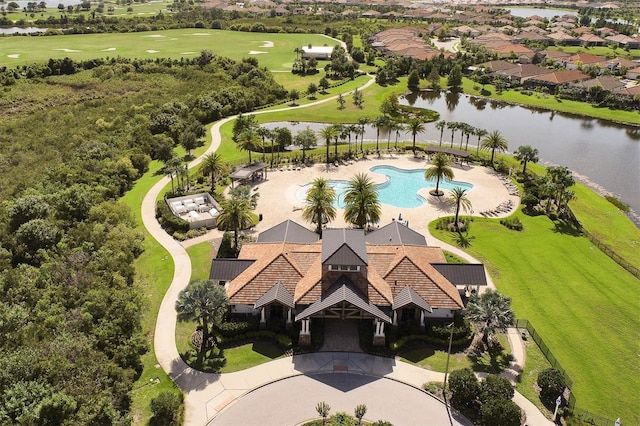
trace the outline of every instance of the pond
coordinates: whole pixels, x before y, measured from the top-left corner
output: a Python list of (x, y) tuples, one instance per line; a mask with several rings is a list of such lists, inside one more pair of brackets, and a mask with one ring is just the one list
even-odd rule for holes
[(569, 15), (577, 16), (577, 12), (569, 10), (556, 9), (538, 8), (518, 7), (514, 7), (509, 10), (510, 14), (517, 17), (528, 18), (536, 15), (545, 18), (550, 19), (556, 16), (560, 16)]
[[(529, 145), (538, 149), (541, 162), (569, 167), (578, 176), (588, 177), (591, 182), (617, 195), (637, 212), (640, 212), (640, 169), (638, 165), (640, 158), (640, 127), (624, 125), (600, 119), (580, 117), (568, 114), (525, 108), (496, 101), (457, 94), (428, 91), (410, 94), (401, 99), (401, 103), (439, 111), (441, 120), (463, 122), (488, 131), (499, 130), (509, 142), (509, 149), (512, 153), (520, 145)], [(439, 141), (441, 133), (432, 125), (427, 125), (427, 131), (420, 138)], [(443, 143), (449, 147), (451, 132), (445, 128)], [(453, 145), (459, 145), (460, 135), (458, 131)], [(477, 139), (472, 136), (470, 140), (475, 146)]]

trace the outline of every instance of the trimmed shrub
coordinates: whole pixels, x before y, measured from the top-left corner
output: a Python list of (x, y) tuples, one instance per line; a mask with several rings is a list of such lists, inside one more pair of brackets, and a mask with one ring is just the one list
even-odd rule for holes
[(186, 221), (173, 214), (167, 204), (165, 200), (159, 200), (156, 205), (156, 217), (168, 233), (172, 234), (176, 232), (180, 232), (186, 234), (189, 230), (189, 223)]
[(257, 318), (245, 321), (237, 321), (223, 322), (217, 326), (218, 331), (223, 338), (227, 338), (234, 337), (241, 334), (244, 334), (250, 331), (257, 331), (259, 327), (259, 323)]
[(540, 372), (537, 379), (537, 383), (540, 388), (540, 396), (542, 400), (553, 404), (557, 397), (563, 394), (566, 387), (566, 379), (560, 370), (553, 368), (549, 368)]
[(451, 373), (449, 377), (448, 383), (451, 394), (451, 404), (458, 409), (464, 414), (473, 419), (478, 417), (480, 408), (479, 399), (481, 387), (479, 382), (471, 368), (464, 368), (466, 369), (456, 370)]
[(630, 208), (629, 205), (623, 202), (617, 198), (613, 196), (609, 195), (605, 195), (605, 199), (615, 206), (620, 210), (624, 212), (629, 212)]
[(482, 408), (482, 424), (494, 426), (521, 426), (522, 417), (521, 410), (512, 400), (503, 399), (497, 398), (499, 399), (493, 399), (484, 404)]
[(502, 399), (509, 400), (513, 398), (514, 394), (514, 390), (509, 380), (501, 376), (493, 374), (489, 374), (483, 381), (481, 385), (481, 402), (486, 403), (496, 399)]
[(500, 223), (509, 229), (519, 231), (523, 231), (524, 227), (522, 223), (518, 217), (511, 219), (502, 219), (501, 218)]

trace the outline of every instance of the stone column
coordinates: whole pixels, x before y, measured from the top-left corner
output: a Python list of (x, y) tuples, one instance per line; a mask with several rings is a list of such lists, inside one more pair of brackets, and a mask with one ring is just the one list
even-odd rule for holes
[(289, 308), (287, 314), (286, 328), (288, 329), (289, 328), (292, 326), (292, 310), (293, 309)]
[(299, 335), (299, 340), (298, 344), (301, 346), (307, 346), (311, 345), (310, 324), (310, 319), (306, 318), (308, 319), (303, 319), (301, 323), (301, 329)]
[(378, 319), (376, 319), (374, 325), (375, 323), (375, 329), (373, 338), (373, 342), (372, 342), (374, 346), (381, 346), (385, 345), (384, 322)]
[(393, 313), (393, 320), (392, 325), (396, 326), (398, 325), (397, 316), (398, 316), (397, 314), (397, 310), (394, 310)]
[(421, 310), (420, 315), (420, 325), (423, 329), (425, 326), (425, 311), (423, 310)]
[(260, 326), (261, 329), (266, 327), (266, 313), (264, 305), (261, 309), (261, 313)]

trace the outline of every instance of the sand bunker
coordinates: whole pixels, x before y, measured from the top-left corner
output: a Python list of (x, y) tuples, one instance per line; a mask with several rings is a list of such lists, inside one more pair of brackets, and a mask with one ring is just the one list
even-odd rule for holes
[(265, 54), (268, 52), (256, 51), (249, 51), (248, 54), (251, 55)]
[(144, 35), (140, 37), (151, 38), (165, 38), (166, 36), (158, 34), (155, 34), (151, 35)]
[(64, 48), (60, 48), (56, 49), (52, 49), (58, 51), (62, 51), (66, 53), (74, 53), (81, 52), (81, 50), (70, 49)]
[(274, 42), (270, 41), (264, 41), (260, 48), (270, 48), (274, 47)]
[(195, 54), (199, 53), (194, 51), (191, 51), (187, 52), (182, 52), (179, 54), (183, 55), (188, 55)]
[(102, 50), (103, 52), (112, 51), (116, 51), (116, 48), (114, 47), (110, 47), (112, 48), (107, 48)]
[(20, 56), (20, 54), (10, 54), (6, 56), (9, 58), (14, 59), (18, 59)]
[(209, 33), (194, 33), (191, 35), (196, 36), (208, 36), (211, 34)]
[(146, 53), (152, 54), (159, 53), (159, 51), (155, 50), (146, 50)]

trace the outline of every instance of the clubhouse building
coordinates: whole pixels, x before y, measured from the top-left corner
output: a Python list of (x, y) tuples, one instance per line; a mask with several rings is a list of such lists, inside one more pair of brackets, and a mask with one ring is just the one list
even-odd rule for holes
[(212, 261), (210, 279), (225, 285), (234, 316), (259, 315), (262, 325), (270, 318), (281, 318), (289, 325), (300, 321), (299, 345), (311, 344), (310, 322), (317, 318), (334, 318), (350, 321), (369, 320), (375, 322), (373, 344), (385, 344), (385, 327), (410, 321), (423, 327), (430, 322), (447, 322), (464, 307), (463, 300), (486, 284), (485, 270), (482, 264), (448, 264), (441, 248), (428, 246), (425, 237), (402, 224), (395, 221), (367, 234), (361, 229), (323, 229), (322, 239), (315, 233), (293, 221), (287, 220), (259, 234), (257, 242), (244, 244), (237, 259), (216, 259)]

